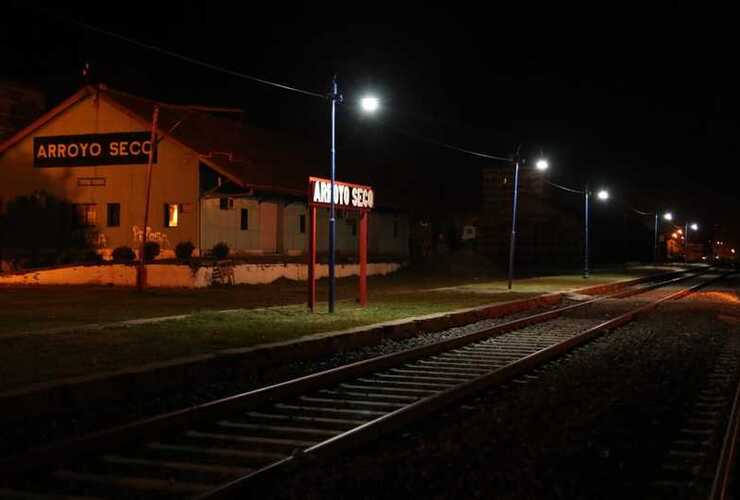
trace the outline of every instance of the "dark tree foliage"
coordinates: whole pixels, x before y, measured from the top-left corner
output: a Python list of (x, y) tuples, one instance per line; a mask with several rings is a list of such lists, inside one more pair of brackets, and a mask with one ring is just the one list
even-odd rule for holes
[(86, 227), (72, 204), (43, 192), (20, 196), (6, 203), (4, 212), (0, 216), (0, 259), (13, 259), (25, 266), (34, 267), (70, 262), (86, 261), (94, 250), (97, 233), (94, 227)]
[(112, 253), (113, 260), (117, 262), (131, 262), (137, 258), (133, 249), (127, 246), (121, 246), (114, 249)]

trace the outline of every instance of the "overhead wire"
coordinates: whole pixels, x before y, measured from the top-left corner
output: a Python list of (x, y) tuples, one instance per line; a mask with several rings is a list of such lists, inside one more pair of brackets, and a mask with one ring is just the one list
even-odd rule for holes
[[(234, 76), (277, 88), (294, 92), (313, 97), (318, 97), (324, 99), (331, 99), (330, 95), (303, 89), (247, 74), (185, 55), (148, 43), (142, 42), (134, 38), (89, 24), (79, 20), (60, 15), (46, 8), (37, 8), (55, 18), (70, 22), (82, 28), (152, 51), (215, 71)], [(512, 158), (480, 152), (433, 139), (387, 124), (384, 125), (410, 137), (448, 149), (480, 158), (511, 162)]]

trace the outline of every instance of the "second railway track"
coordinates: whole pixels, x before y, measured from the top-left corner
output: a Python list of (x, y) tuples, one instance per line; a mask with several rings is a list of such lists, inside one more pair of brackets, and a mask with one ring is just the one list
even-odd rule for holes
[[(343, 366), (173, 413), (159, 416), (30, 452), (3, 462), (0, 471), (0, 498), (18, 499), (87, 498), (242, 498), (265, 481), (301, 463), (301, 457), (335, 453), (406, 424), (485, 387), (505, 382), (582, 344), (605, 331), (620, 326), (664, 301), (678, 298), (721, 277), (718, 273), (705, 273), (641, 285), (613, 294), (510, 321), (456, 338)], [(605, 319), (596, 306), (603, 301), (625, 301), (618, 315)], [(640, 303), (626, 298), (639, 295)]]

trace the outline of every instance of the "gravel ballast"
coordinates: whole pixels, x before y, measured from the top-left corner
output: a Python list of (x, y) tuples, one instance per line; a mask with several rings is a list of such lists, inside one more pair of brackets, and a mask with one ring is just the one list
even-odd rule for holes
[(740, 334), (738, 289), (740, 282), (736, 277), (689, 297), (662, 305), (649, 315), (609, 333), (560, 360), (551, 363), (531, 376), (468, 400), (414, 426), (325, 462), (317, 461), (293, 478), (282, 480), (279, 486), (260, 492), (260, 498), (538, 498), (641, 498), (658, 471), (667, 447), (683, 421), (683, 415), (730, 334)]

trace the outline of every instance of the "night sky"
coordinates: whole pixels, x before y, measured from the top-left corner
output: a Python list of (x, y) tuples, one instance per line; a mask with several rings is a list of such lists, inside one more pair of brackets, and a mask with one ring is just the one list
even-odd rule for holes
[[(284, 91), (175, 60), (83, 29), (68, 20), (75, 19), (220, 66), (316, 92), (327, 92), (332, 73), (338, 75), (346, 101), (338, 120), (339, 174), (343, 151), (368, 157), (382, 165), (374, 175), (391, 181), (400, 189), (424, 191), (418, 198), (465, 205), (478, 191), (479, 167), (495, 164), (413, 139), (410, 134), (497, 155), (509, 155), (519, 142), (530, 156), (542, 151), (551, 161), (551, 180), (578, 187), (587, 182), (611, 187), (615, 200), (608, 210), (623, 213), (630, 205), (646, 211), (670, 207), (682, 223), (685, 216), (738, 233), (736, 162), (740, 137), (736, 39), (732, 15), (719, 9), (600, 5), (595, 9), (571, 8), (544, 9), (535, 4), (509, 8), (493, 2), (487, 10), (476, 10), (462, 2), (440, 9), (405, 3), (333, 3), (330, 7), (274, 2), (274, 8), (211, 2), (189, 7), (130, 2), (32, 10), (19, 2), (6, 9), (0, 24), (4, 77), (35, 85), (46, 91), (52, 104), (82, 85), (81, 66), (89, 61), (94, 81), (165, 101), (242, 107), (252, 125), (293, 131), (319, 141), (329, 141), (328, 102)], [(355, 114), (354, 101), (367, 90), (377, 93), (383, 101), (383, 112), (371, 119)]]

